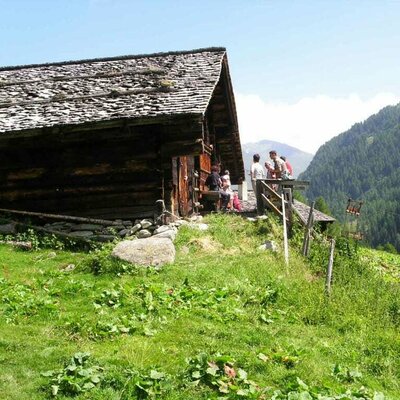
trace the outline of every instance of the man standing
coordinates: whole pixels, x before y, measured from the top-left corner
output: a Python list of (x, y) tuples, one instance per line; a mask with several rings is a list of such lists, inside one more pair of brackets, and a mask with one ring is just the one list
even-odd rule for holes
[(254, 194), (256, 195), (256, 183), (257, 179), (265, 179), (265, 174), (262, 165), (259, 163), (260, 159), (260, 155), (258, 154), (254, 154), (253, 157), (253, 163), (251, 167), (250, 173), (251, 177), (251, 181)]
[(275, 150), (270, 150), (269, 155), (274, 164), (273, 168), (273, 172), (277, 175), (276, 176), (277, 179), (281, 179), (284, 174), (287, 173), (287, 168), (285, 162), (280, 158)]

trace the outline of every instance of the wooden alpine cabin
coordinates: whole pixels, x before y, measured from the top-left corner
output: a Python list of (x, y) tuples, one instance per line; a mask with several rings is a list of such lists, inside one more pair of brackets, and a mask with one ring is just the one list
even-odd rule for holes
[(0, 68), (0, 208), (103, 218), (132, 218), (153, 215), (156, 200), (163, 199), (167, 208), (172, 212), (187, 215), (193, 211), (194, 194), (202, 192), (205, 179), (213, 163), (219, 163), (222, 169), (230, 170), (232, 184), (240, 184), (244, 178), (244, 171), (235, 105), (225, 48), (209, 48), (190, 51), (129, 56)]

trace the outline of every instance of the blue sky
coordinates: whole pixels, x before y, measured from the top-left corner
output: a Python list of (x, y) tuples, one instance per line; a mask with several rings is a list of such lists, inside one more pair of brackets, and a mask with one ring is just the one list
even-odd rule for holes
[(0, 28), (0, 65), (12, 65), (185, 49), (213, 46), (227, 47), (233, 83), (236, 95), (241, 133), (243, 142), (265, 138), (282, 141), (313, 152), (320, 144), (388, 104), (400, 102), (400, 28), (400, 1), (277, 1), (208, 1), (48, 0), (0, 0), (1, 23)]

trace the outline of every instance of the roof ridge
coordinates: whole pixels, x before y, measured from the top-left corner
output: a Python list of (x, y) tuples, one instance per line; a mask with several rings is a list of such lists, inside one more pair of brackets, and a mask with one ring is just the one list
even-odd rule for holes
[(207, 47), (205, 48), (201, 48), (190, 50), (175, 51), (133, 55), (128, 55), (108, 57), (100, 58), (86, 59), (65, 61), (48, 63), (35, 64), (31, 64), (12, 66), (0, 66), (0, 71), (7, 71), (23, 69), (28, 68), (35, 68), (51, 66), (58, 66), (80, 64), (95, 62), (112, 61), (134, 59), (156, 57), (160, 57), (172, 55), (178, 55), (193, 54), (205, 52), (215, 52), (226, 51), (226, 47)]

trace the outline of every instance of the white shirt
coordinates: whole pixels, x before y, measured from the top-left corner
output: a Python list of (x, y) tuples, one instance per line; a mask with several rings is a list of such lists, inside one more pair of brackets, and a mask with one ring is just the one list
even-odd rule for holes
[(264, 179), (265, 177), (264, 169), (263, 168), (259, 162), (256, 162), (252, 164), (251, 169), (251, 178), (254, 182), (257, 179)]

